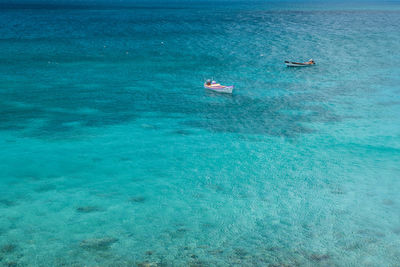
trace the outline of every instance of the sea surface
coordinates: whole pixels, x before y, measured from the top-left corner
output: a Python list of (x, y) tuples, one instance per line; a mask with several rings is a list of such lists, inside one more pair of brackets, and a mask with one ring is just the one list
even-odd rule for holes
[[(400, 2), (217, 2), (213, 1), (149, 2), (42, 2), (0, 2), (0, 266), (381, 266), (400, 266)], [(202, 84), (210, 77), (225, 85), (236, 85), (232, 95), (221, 95), (206, 91)], [(316, 66), (304, 68), (285, 68), (283, 60), (304, 61), (315, 59)]]

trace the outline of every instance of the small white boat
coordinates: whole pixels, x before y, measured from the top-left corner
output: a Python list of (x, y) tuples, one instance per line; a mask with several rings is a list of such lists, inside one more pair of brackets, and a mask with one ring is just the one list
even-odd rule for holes
[(310, 61), (303, 63), (287, 61), (285, 61), (286, 66), (289, 67), (305, 67), (315, 65), (315, 63), (311, 58)]
[(215, 82), (216, 81), (207, 81), (204, 85), (205, 88), (211, 90), (215, 92), (222, 93), (227, 93), (232, 94), (232, 93), (234, 86), (225, 86)]

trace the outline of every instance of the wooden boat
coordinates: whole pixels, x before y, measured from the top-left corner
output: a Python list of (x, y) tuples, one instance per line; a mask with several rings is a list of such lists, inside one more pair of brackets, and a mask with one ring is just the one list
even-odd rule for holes
[(215, 92), (222, 93), (227, 93), (231, 94), (233, 90), (234, 86), (225, 86), (215, 82), (216, 81), (213, 81), (209, 83), (208, 82), (204, 83), (204, 87), (207, 89), (211, 90)]
[(311, 60), (308, 62), (302, 63), (287, 61), (285, 61), (286, 66), (289, 67), (303, 67), (315, 65), (315, 62)]

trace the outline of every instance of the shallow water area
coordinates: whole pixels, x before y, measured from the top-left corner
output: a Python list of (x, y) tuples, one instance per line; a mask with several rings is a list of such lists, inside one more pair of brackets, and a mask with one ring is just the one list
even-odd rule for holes
[[(0, 4), (0, 236), (0, 265), (9, 266), (355, 266), (397, 266), (400, 259), (400, 201), (398, 194), (400, 187), (400, 72), (397, 67), (400, 56), (397, 48), (400, 41), (400, 7), (396, 2), (315, 5), (311, 3), (232, 3), (229, 7), (220, 2), (177, 3), (95, 4)], [(221, 95), (205, 91), (202, 84), (208, 77), (235, 88), (233, 95)], [(283, 60), (307, 60), (311, 57), (317, 62), (316, 66), (300, 69), (284, 67)]]

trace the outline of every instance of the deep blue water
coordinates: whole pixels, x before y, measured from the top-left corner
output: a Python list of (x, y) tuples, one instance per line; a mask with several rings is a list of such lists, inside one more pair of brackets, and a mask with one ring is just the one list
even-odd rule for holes
[[(389, 2), (320, 3), (304, 1), (292, 2), (121, 2), (115, 5), (104, 2), (45, 3), (0, 3), (0, 266), (137, 266), (238, 266), (400, 266), (400, 3), (395, 1)], [(218, 95), (204, 90), (203, 83), (208, 77), (235, 87), (233, 95)], [(300, 69), (285, 68), (283, 60), (306, 60), (311, 58), (318, 62), (316, 66)]]

